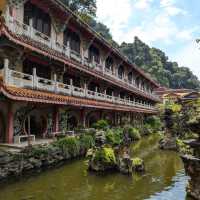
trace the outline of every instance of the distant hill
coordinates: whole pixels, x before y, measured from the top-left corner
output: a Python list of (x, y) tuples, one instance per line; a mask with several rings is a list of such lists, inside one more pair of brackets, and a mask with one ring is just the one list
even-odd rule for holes
[(168, 87), (176, 89), (182, 88), (193, 89), (199, 89), (200, 87), (200, 82), (198, 79), (191, 71), (188, 67), (179, 67), (178, 63), (169, 61), (167, 55), (159, 49), (155, 48), (151, 48), (137, 37), (135, 37), (133, 43), (122, 43), (119, 48), (130, 60), (131, 61), (148, 73), (156, 80), (162, 85)]

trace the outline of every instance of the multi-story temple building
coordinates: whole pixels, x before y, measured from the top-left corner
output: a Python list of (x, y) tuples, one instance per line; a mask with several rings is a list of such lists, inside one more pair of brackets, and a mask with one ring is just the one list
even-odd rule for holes
[(114, 48), (104, 39), (73, 13), (58, 0), (0, 0), (0, 7), (1, 13), (0, 22), (0, 142), (11, 143), (18, 140), (20, 135), (25, 135), (29, 134), (33, 135), (37, 138), (47, 137), (50, 133), (55, 132), (71, 130), (78, 126), (89, 127), (99, 119), (107, 119), (112, 125), (117, 125), (121, 123), (141, 123), (144, 117), (147, 115), (156, 113), (155, 105), (159, 100), (153, 91), (160, 86), (149, 77), (149, 76), (128, 61), (118, 50)]

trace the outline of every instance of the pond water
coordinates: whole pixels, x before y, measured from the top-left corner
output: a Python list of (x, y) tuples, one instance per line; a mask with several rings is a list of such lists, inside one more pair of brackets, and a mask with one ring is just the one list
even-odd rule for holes
[(144, 138), (140, 141), (132, 145), (132, 152), (133, 156), (138, 156), (145, 159), (146, 173), (142, 175), (125, 176), (117, 173), (100, 176), (87, 172), (87, 168), (84, 160), (74, 161), (62, 167), (52, 170), (46, 171), (38, 175), (38, 174), (33, 177), (22, 178), (21, 180), (7, 184), (2, 184), (0, 187), (0, 200), (145, 200), (187, 200), (185, 190), (188, 178), (185, 176), (184, 172), (183, 165), (177, 153), (169, 151), (160, 151), (157, 146), (159, 138), (155, 135)]

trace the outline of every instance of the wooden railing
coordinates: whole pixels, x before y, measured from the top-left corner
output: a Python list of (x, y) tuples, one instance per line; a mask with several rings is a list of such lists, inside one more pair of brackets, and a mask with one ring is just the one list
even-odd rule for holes
[(148, 109), (154, 110), (156, 108), (151, 105), (147, 103), (143, 103), (136, 101), (132, 101), (113, 96), (108, 95), (106, 94), (93, 91), (91, 91), (86, 88), (77, 87), (73, 85), (69, 85), (59, 82), (39, 77), (34, 73), (31, 75), (4, 68), (4, 81), (6, 85), (10, 85), (15, 86), (21, 88), (25, 88), (34, 89), (42, 91), (46, 91), (58, 94), (68, 95), (77, 97), (81, 97), (91, 99), (109, 102), (116, 104), (131, 106)]
[(38, 31), (31, 26), (25, 24), (17, 20), (10, 16), (6, 16), (6, 23), (9, 29), (17, 35), (23, 35), (27, 37), (29, 37), (36, 41), (46, 45), (50, 48), (55, 50), (61, 53), (67, 57), (85, 65), (86, 66), (96, 71), (100, 72), (103, 76), (107, 75), (115, 79), (121, 84), (123, 84), (130, 89), (133, 89), (149, 97), (154, 99), (159, 100), (158, 97), (149, 91), (143, 89), (138, 87), (133, 83), (128, 82), (130, 81), (126, 81), (123, 79), (121, 79), (115, 75), (115, 74), (99, 64), (94, 62), (88, 62), (90, 61), (86, 58), (85, 58), (75, 51), (71, 50), (68, 42), (67, 46), (59, 43), (55, 39), (48, 36)]

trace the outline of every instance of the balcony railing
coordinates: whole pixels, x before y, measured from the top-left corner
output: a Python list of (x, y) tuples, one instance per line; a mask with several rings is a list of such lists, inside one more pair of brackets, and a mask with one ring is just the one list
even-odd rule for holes
[(25, 24), (17, 20), (10, 16), (6, 16), (6, 23), (10, 31), (14, 32), (17, 35), (21, 35), (32, 38), (34, 40), (41, 43), (46, 45), (50, 48), (55, 50), (61, 53), (67, 57), (71, 59), (75, 60), (80, 63), (82, 63), (86, 66), (94, 70), (99, 72), (103, 75), (107, 75), (117, 80), (121, 83), (127, 86), (128, 88), (133, 89), (151, 98), (153, 98), (159, 100), (157, 96), (150, 92), (145, 90), (138, 87), (133, 83), (128, 82), (123, 79), (118, 78), (113, 72), (108, 70), (99, 64), (94, 62), (89, 62), (89, 60), (88, 59), (83, 57), (78, 53), (77, 52), (70, 49), (69, 44), (66, 46), (62, 44), (61, 44), (54, 39), (38, 31), (31, 26)]
[(82, 88), (76, 87), (72, 85), (68, 85), (63, 83), (43, 78), (36, 76), (36, 73), (33, 73), (33, 75), (31, 75), (11, 70), (7, 68), (8, 69), (4, 69), (4, 77), (6, 85), (10, 85), (15, 86), (20, 88), (24, 88), (51, 92), (53, 93), (66, 95), (91, 99), (104, 101), (114, 103), (112, 104), (117, 104), (137, 107), (145, 109), (155, 110), (155, 107), (147, 103), (143, 103), (135, 101), (132, 101), (109, 95), (93, 91), (91, 91), (86, 88)]

